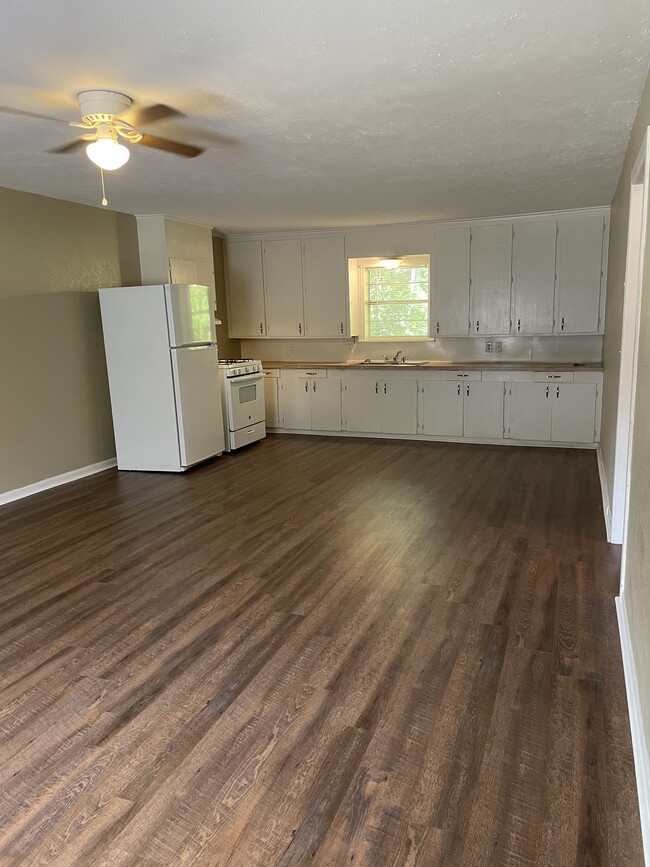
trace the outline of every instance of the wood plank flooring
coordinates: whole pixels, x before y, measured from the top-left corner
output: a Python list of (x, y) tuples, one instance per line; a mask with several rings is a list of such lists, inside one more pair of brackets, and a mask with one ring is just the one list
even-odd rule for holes
[(278, 435), (180, 476), (109, 472), (3, 507), (0, 520), (0, 865), (280, 867), (355, 865), (359, 867), (641, 867), (642, 855), (629, 730), (614, 605), (619, 569), (618, 549), (606, 545), (594, 452)]

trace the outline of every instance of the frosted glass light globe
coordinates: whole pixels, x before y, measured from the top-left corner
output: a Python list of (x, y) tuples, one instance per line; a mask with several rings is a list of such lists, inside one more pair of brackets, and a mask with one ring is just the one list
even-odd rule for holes
[(118, 143), (111, 138), (103, 138), (87, 145), (86, 152), (90, 160), (102, 169), (110, 171), (120, 168), (128, 161), (130, 154), (128, 148), (123, 145)]

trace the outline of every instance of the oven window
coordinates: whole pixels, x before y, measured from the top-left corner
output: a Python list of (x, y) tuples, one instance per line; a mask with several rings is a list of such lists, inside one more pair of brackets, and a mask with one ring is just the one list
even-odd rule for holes
[(240, 405), (246, 403), (256, 400), (257, 391), (257, 387), (254, 383), (253, 385), (238, 387), (238, 396)]

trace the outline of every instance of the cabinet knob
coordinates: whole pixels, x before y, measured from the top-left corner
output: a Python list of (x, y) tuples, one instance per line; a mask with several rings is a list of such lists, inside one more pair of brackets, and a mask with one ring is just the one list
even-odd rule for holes
[(298, 328), (299, 334), (302, 334), (302, 325), (300, 322)]
[(263, 323), (260, 323), (260, 333), (263, 334)]
[(340, 330), (341, 334), (344, 334), (344, 324), (342, 321), (340, 324)]
[(517, 331), (520, 332), (521, 330), (521, 319), (518, 319), (517, 322)]
[(476, 326), (476, 331), (479, 332), (479, 326), (480, 324), (478, 320), (477, 319)]
[(308, 392), (308, 382), (309, 381), (305, 380), (305, 391)]
[(550, 386), (547, 386), (546, 389), (546, 398), (550, 397), (549, 396)]
[(375, 389), (377, 395), (379, 393), (378, 384), (379, 383), (376, 383), (376, 386)]
[(561, 320), (561, 330), (564, 330), (565, 328), (565, 317), (562, 317)]
[(466, 396), (470, 397), (470, 385), (471, 384), (467, 383), (466, 390)]
[(440, 325), (439, 320), (436, 324), (436, 333), (439, 334), (440, 332)]
[(383, 387), (384, 393), (385, 395), (387, 392), (387, 383), (384, 383), (384, 389)]
[(460, 397), (461, 391), (461, 385), (462, 384), (458, 383), (458, 390), (457, 392)]

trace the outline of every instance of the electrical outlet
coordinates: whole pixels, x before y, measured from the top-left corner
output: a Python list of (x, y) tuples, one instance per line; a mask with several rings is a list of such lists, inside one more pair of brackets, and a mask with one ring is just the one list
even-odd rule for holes
[(289, 351), (292, 353), (296, 352), (295, 351), (295, 344), (291, 343), (289, 346)]
[(486, 341), (485, 344), (485, 352), (490, 354), (493, 350), (493, 345), (491, 341)]
[(495, 343), (494, 350), (495, 352), (500, 353), (503, 351), (503, 345), (502, 341), (496, 341)]

